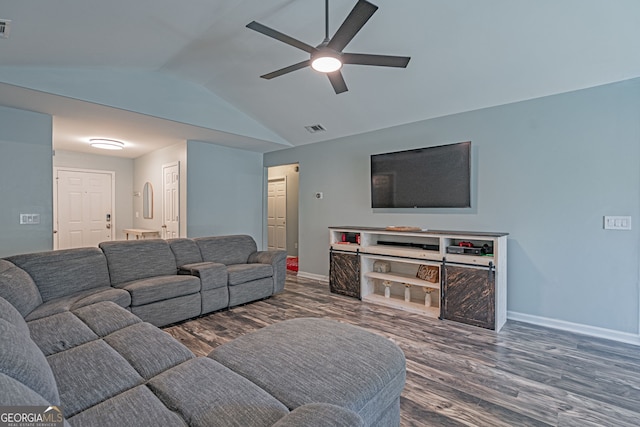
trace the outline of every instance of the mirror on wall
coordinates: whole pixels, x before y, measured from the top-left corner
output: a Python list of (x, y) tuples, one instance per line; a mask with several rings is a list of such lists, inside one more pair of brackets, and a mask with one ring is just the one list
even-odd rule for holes
[(143, 189), (143, 218), (148, 219), (153, 219), (153, 188), (151, 182), (145, 182)]

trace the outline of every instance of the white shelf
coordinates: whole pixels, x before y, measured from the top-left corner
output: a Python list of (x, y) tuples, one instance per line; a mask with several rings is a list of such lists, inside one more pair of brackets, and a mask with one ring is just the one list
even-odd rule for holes
[(413, 258), (419, 259), (438, 260), (442, 258), (439, 251), (428, 250), (416, 248), (411, 248), (399, 246), (395, 247), (390, 245), (370, 245), (362, 248), (362, 251), (366, 253)]
[(362, 297), (362, 300), (368, 302), (386, 306), (419, 314), (423, 314), (433, 318), (438, 318), (440, 314), (440, 308), (436, 306), (434, 307), (427, 307), (423, 304), (415, 302), (407, 302), (402, 299), (392, 295), (389, 299), (381, 295), (375, 294), (370, 294)]
[[(456, 286), (464, 292), (445, 296), (447, 303), (442, 311), (443, 318), (490, 328), (499, 331), (506, 321), (507, 291), (507, 233), (434, 230), (427, 229), (413, 231), (389, 230), (384, 228), (344, 226), (330, 227), (329, 244), (332, 250), (359, 253), (360, 275), (357, 279), (360, 286), (360, 298), (365, 301), (435, 317), (440, 317), (441, 284), (419, 279), (416, 275), (420, 265), (438, 266), (439, 276), (447, 279), (445, 291), (451, 286)], [(464, 294), (473, 295), (494, 304), (495, 318), (487, 322), (483, 317), (482, 305), (469, 307), (469, 300), (464, 298)], [(478, 248), (492, 248), (493, 255), (472, 254), (472, 249), (465, 254), (448, 253), (447, 249), (454, 246), (463, 252), (467, 247)], [(426, 287), (432, 289), (432, 307), (425, 307), (419, 296)], [(374, 272), (374, 264), (378, 261), (388, 262), (388, 273)], [(411, 293), (412, 301), (405, 302), (402, 283), (413, 286)], [(383, 296), (384, 288), (380, 283), (385, 281), (391, 282), (389, 299)], [(487, 275), (479, 275), (474, 269), (487, 270)], [(476, 295), (483, 286), (487, 287), (487, 292)], [(342, 243), (346, 238), (355, 243)]]
[(362, 250), (361, 246), (355, 243), (334, 243), (336, 242), (332, 243), (332, 247), (334, 250), (345, 251), (356, 252), (360, 250)]
[(487, 266), (491, 263), (495, 263), (494, 257), (485, 255), (484, 256), (478, 255), (473, 255), (455, 254), (447, 253), (446, 258), (447, 262), (452, 262), (466, 264), (472, 264), (476, 265)]
[(435, 283), (429, 282), (410, 275), (406, 274), (391, 272), (387, 273), (371, 272), (365, 272), (364, 275), (368, 278), (379, 279), (384, 281), (385, 280), (398, 283), (404, 283), (408, 284), (422, 287), (426, 287), (436, 289), (440, 289), (440, 283)]

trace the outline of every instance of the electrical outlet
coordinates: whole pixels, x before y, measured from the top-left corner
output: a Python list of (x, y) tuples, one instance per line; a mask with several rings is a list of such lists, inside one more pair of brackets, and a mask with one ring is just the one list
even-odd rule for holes
[(619, 230), (631, 230), (631, 216), (604, 216), (604, 229)]

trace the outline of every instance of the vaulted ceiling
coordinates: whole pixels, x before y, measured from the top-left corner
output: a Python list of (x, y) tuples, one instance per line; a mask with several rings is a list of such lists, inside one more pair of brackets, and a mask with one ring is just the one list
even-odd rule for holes
[[(408, 56), (412, 58), (407, 69), (346, 65), (342, 70), (349, 91), (336, 96), (326, 76), (307, 68), (267, 81), (258, 76), (309, 58), (306, 53), (244, 27), (254, 20), (314, 46), (324, 38), (324, 1), (320, 0), (77, 0), (31, 1), (0, 0), (0, 20), (11, 20), (9, 38), (0, 39), (0, 105), (43, 112), (54, 116), (54, 147), (62, 149), (87, 150), (86, 137), (99, 135), (129, 141), (132, 149), (120, 155), (134, 158), (156, 147), (193, 139), (262, 152), (327, 140), (435, 117), (590, 87), (640, 76), (640, 1), (629, 0), (370, 0), (380, 8), (344, 51)], [(357, 0), (330, 0), (330, 34), (334, 33)], [(304, 126), (322, 124), (325, 132), (309, 133)]]

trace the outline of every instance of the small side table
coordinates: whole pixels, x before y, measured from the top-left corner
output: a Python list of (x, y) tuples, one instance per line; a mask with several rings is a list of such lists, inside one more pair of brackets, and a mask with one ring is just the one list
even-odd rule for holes
[(160, 232), (155, 230), (143, 229), (123, 229), (126, 236), (126, 240), (129, 240), (129, 234), (135, 236), (136, 240), (148, 238), (160, 238)]

